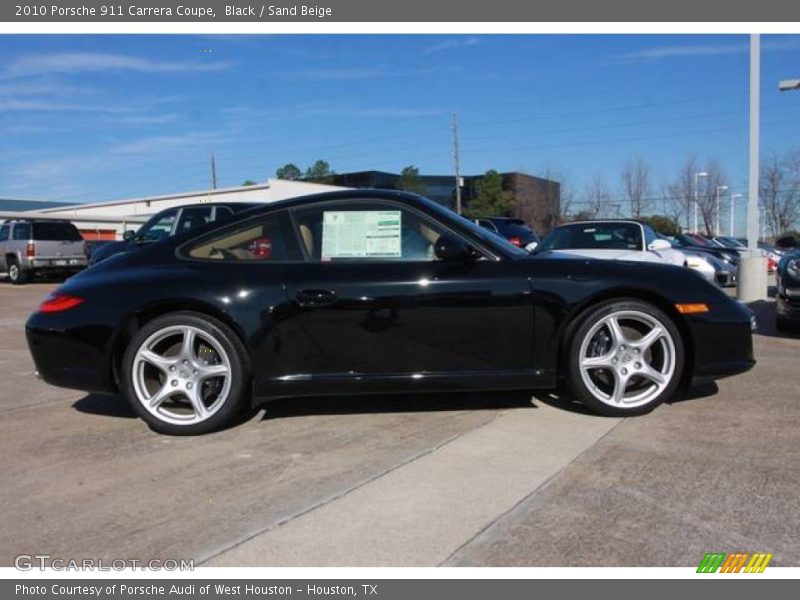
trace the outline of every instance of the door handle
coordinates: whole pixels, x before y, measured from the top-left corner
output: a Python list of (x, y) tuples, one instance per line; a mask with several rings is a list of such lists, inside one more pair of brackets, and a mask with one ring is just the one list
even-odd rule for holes
[(300, 306), (307, 307), (319, 307), (329, 305), (336, 301), (336, 295), (334, 291), (320, 290), (300, 290), (295, 296), (295, 300)]

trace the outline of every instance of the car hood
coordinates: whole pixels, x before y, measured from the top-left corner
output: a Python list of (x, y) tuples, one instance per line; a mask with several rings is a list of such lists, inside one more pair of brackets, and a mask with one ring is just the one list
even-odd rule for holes
[(649, 252), (619, 249), (561, 249), (552, 252), (552, 257), (559, 254), (563, 255), (574, 256), (607, 260), (623, 260), (641, 262), (654, 262), (661, 263), (662, 259), (654, 254)]

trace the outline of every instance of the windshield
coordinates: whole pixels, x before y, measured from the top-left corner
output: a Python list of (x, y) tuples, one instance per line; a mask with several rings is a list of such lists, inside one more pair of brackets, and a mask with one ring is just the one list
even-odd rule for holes
[(79, 241), (84, 240), (78, 230), (73, 224), (64, 222), (33, 222), (33, 239), (45, 241)]
[(140, 228), (136, 235), (136, 239), (141, 242), (149, 242), (158, 241), (169, 237), (172, 233), (173, 226), (177, 215), (177, 209), (172, 209), (155, 215)]
[(491, 246), (502, 246), (503, 249), (511, 254), (522, 256), (531, 256), (527, 251), (514, 245), (502, 236), (496, 234), (477, 224), (473, 221), (459, 214), (430, 200), (430, 207), (441, 215), (445, 219), (455, 219), (475, 237), (487, 243)]
[(539, 247), (539, 251), (577, 249), (618, 250), (642, 250), (642, 240), (641, 227), (634, 223), (612, 223), (578, 223), (561, 226), (555, 229), (544, 239)]

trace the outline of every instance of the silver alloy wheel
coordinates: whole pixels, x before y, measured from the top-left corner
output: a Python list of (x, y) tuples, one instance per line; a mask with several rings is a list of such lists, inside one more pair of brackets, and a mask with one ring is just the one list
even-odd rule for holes
[(670, 383), (675, 373), (676, 353), (674, 341), (668, 329), (661, 321), (649, 314), (633, 310), (621, 310), (606, 316), (595, 323), (582, 340), (579, 357), (581, 378), (588, 390), (597, 400), (617, 408), (632, 408), (644, 405), (655, 399)]
[(232, 371), (228, 355), (220, 343), (210, 334), (196, 327), (185, 325), (177, 325), (163, 328), (149, 336), (138, 348), (132, 364), (132, 379), (135, 395), (144, 408), (161, 421), (179, 425), (189, 425), (207, 420), (223, 406), (230, 392)]
[(15, 263), (9, 264), (8, 273), (9, 280), (13, 281), (17, 281), (20, 273), (18, 265)]

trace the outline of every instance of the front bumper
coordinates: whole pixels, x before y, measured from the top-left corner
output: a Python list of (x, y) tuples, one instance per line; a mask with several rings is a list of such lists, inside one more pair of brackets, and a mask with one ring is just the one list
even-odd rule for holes
[(712, 304), (709, 313), (693, 315), (687, 319), (690, 326), (693, 344), (694, 363), (692, 384), (698, 384), (746, 372), (755, 366), (752, 337), (755, 315), (746, 305), (731, 300)]
[(794, 322), (800, 325), (800, 289), (796, 296), (787, 296), (784, 289), (784, 293), (779, 293), (776, 297), (776, 301), (775, 306), (778, 317), (787, 322)]

